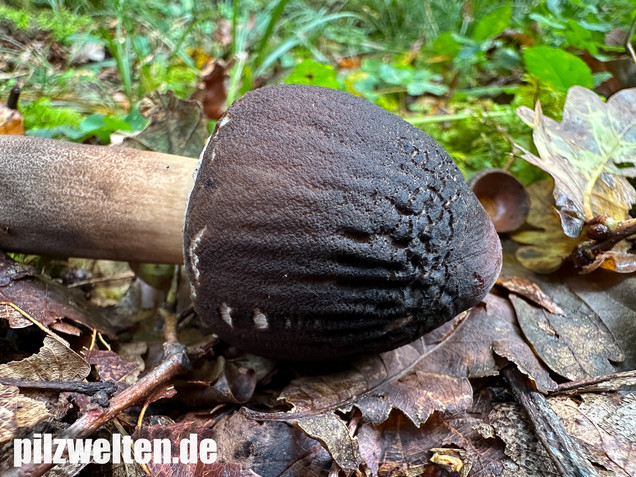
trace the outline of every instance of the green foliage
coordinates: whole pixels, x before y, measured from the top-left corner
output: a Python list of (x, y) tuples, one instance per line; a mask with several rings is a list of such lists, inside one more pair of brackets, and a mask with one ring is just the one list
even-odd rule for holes
[(190, 96), (199, 81), (200, 67), (213, 56), (229, 64), (228, 103), (256, 86), (280, 82), (308, 84), (345, 89), (425, 127), (454, 156), (467, 176), (484, 167), (507, 167), (528, 183), (539, 177), (535, 169), (515, 159), (514, 143), (532, 149), (529, 133), (512, 112), (519, 106), (533, 107), (540, 100), (545, 115), (560, 118), (567, 90), (573, 85), (592, 86), (609, 77), (609, 73), (594, 74), (579, 57), (584, 51), (603, 61), (617, 48), (605, 45), (605, 34), (616, 28), (628, 29), (633, 17), (634, 0), (538, 0), (530, 3), (524, 0), (356, 0), (319, 2), (315, 0), (224, 0), (213, 5), (159, 0), (56, 0), (25, 11), (0, 7), (0, 14), (21, 29), (34, 28), (47, 29), (62, 45), (101, 44), (108, 50), (105, 62), (62, 68), (47, 61), (47, 53), (38, 51), (23, 65), (18, 52), (13, 60), (22, 67), (36, 98), (44, 95), (64, 100), (72, 96), (82, 114), (101, 113), (75, 122), (55, 121), (44, 115), (41, 122), (27, 122), (27, 128), (76, 140), (96, 135), (105, 143), (111, 131), (137, 129), (128, 116), (122, 120), (116, 106), (123, 91), (133, 111), (137, 101), (151, 91), (172, 89), (180, 96)]
[(512, 153), (514, 142), (529, 147), (531, 142), (531, 136), (523, 122), (517, 117), (513, 107), (496, 105), (489, 101), (472, 101), (454, 103), (454, 114), (439, 116), (430, 116), (425, 125), (421, 128), (439, 142), (455, 161), (465, 177), (469, 178), (479, 171), (486, 168), (501, 168), (511, 170), (523, 183), (531, 183), (545, 176), (539, 169), (516, 157)]
[(311, 60), (304, 60), (296, 66), (284, 82), (290, 84), (301, 84), (328, 87), (334, 89), (339, 89), (339, 84), (335, 69), (330, 65), (321, 64)]
[(479, 20), (475, 25), (472, 36), (475, 41), (480, 42), (493, 38), (497, 36), (510, 26), (512, 11), (510, 3), (508, 3)]
[(568, 52), (555, 48), (544, 46), (530, 48), (523, 50), (523, 58), (525, 66), (528, 72), (544, 82), (548, 83), (560, 92), (566, 93), (569, 88), (573, 86), (578, 85), (588, 88), (592, 87), (594, 82), (590, 68), (579, 58)]
[(140, 130), (146, 126), (147, 120), (140, 114), (138, 110), (133, 110), (121, 119), (111, 115), (93, 114), (85, 118), (75, 127), (64, 125), (56, 127), (30, 130), (28, 134), (43, 137), (53, 137), (62, 138), (76, 142), (82, 142), (91, 137), (95, 137), (99, 140), (101, 144), (110, 144), (110, 135), (115, 132), (132, 132)]
[(32, 20), (32, 15), (27, 12), (20, 10), (16, 10), (11, 8), (0, 6), (0, 18), (7, 20), (11, 22), (18, 28), (22, 30), (26, 30), (29, 26)]
[(393, 111), (400, 109), (400, 96), (408, 95), (417, 96), (425, 94), (442, 95), (448, 92), (449, 88), (442, 83), (442, 76), (433, 72), (425, 67), (417, 68), (403, 61), (401, 63), (393, 64), (374, 59), (364, 59), (359, 72), (349, 75), (345, 82), (346, 89), (351, 93), (363, 96), (373, 102)]

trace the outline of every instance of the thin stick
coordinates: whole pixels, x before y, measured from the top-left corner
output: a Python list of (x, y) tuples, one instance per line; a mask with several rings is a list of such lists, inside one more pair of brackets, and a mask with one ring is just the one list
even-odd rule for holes
[[(136, 383), (123, 391), (112, 399), (108, 408), (90, 410), (58, 436), (63, 439), (75, 439), (84, 438), (92, 434), (100, 427), (105, 424), (130, 407), (143, 400), (156, 388), (170, 382), (173, 378), (189, 369), (190, 365), (184, 346), (179, 344), (169, 344), (164, 347), (165, 358), (161, 363)], [(20, 468), (13, 469), (6, 473), (6, 477), (39, 477), (49, 470), (55, 465), (42, 463), (43, 464), (28, 464)]]

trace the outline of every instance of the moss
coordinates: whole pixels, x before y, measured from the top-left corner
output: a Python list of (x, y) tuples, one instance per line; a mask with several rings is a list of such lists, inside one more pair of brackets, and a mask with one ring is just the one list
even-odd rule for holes
[(15, 24), (18, 29), (25, 30), (28, 28), (32, 20), (32, 15), (26, 12), (5, 7), (0, 7), (0, 18), (10, 21)]
[(72, 109), (64, 108), (54, 107), (48, 98), (43, 98), (28, 104), (20, 107), (20, 111), (24, 118), (24, 124), (25, 130), (40, 129), (52, 129), (61, 126), (68, 126), (77, 128), (82, 120), (82, 115)]
[(45, 31), (50, 31), (56, 41), (67, 43), (71, 43), (71, 36), (80, 32), (89, 30), (94, 24), (93, 20), (87, 16), (81, 16), (62, 9), (57, 12), (53, 12), (49, 10), (43, 10), (35, 14), (7, 7), (0, 7), (0, 18), (11, 21), (18, 29), (26, 31), (30, 29), (37, 29)]

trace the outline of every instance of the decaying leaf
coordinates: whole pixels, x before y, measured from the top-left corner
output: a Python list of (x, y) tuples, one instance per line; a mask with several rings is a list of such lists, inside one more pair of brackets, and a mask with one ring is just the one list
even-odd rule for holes
[(604, 252), (597, 256), (596, 260), (583, 271), (587, 272), (592, 271), (599, 267), (608, 270), (621, 273), (631, 273), (636, 272), (636, 254), (631, 253), (632, 243), (627, 240), (623, 240), (613, 247), (611, 250)]
[(136, 382), (139, 374), (143, 370), (140, 363), (126, 360), (119, 355), (111, 351), (101, 350), (90, 350), (85, 353), (85, 358), (87, 362), (95, 367), (101, 381), (113, 381), (117, 383), (118, 391), (121, 391)]
[[(510, 254), (504, 254), (502, 277), (509, 279), (514, 276), (521, 277), (535, 284), (560, 307), (562, 314), (552, 313), (545, 308), (531, 303), (515, 294), (510, 294), (509, 299), (514, 307), (519, 324), (526, 339), (543, 362), (555, 372), (572, 380), (576, 380), (610, 373), (615, 371), (613, 364), (624, 360), (624, 354), (612, 332), (598, 314), (557, 277), (536, 274), (518, 264)], [(594, 276), (587, 279), (594, 282)]]
[(534, 303), (544, 308), (548, 311), (555, 314), (564, 314), (563, 310), (546, 294), (541, 290), (537, 284), (525, 278), (516, 276), (509, 277), (501, 276), (497, 279), (497, 284), (505, 288), (509, 291), (525, 297)]
[(140, 102), (140, 112), (147, 118), (151, 120), (151, 124), (143, 131), (135, 136), (127, 137), (124, 142), (125, 146), (144, 150), (148, 150), (197, 158), (201, 152), (209, 135), (207, 131), (202, 107), (198, 102), (177, 98), (173, 91), (162, 94), (154, 91)]
[[(636, 191), (628, 182), (611, 176), (636, 176), (636, 166), (633, 161), (636, 154), (636, 89), (628, 89), (618, 92), (605, 103), (593, 92), (575, 85), (568, 92), (563, 113), (563, 120), (559, 123), (543, 115), (539, 103), (534, 112), (525, 106), (518, 109), (518, 116), (534, 129), (533, 135), (539, 158), (526, 150), (524, 159), (548, 172), (555, 181), (554, 195), (555, 203), (565, 234), (570, 237), (578, 237), (585, 221), (599, 215), (606, 215), (618, 221), (626, 219), (632, 203), (636, 201)], [(602, 201), (592, 200), (593, 190), (599, 181), (597, 195), (603, 197)], [(608, 189), (612, 189), (615, 193), (607, 194)]]
[(18, 428), (30, 428), (42, 421), (49, 419), (51, 416), (44, 402), (20, 394), (17, 386), (7, 386), (0, 384), (0, 446), (3, 445), (15, 436)]
[(22, 360), (8, 363), (0, 364), (0, 378), (8, 378), (29, 380), (80, 381), (86, 378), (90, 371), (90, 365), (79, 355), (50, 336), (46, 336), (42, 347), (38, 353)]
[[(363, 422), (358, 429), (357, 435), (364, 460), (372, 475), (391, 476), (449, 475), (464, 476), (532, 477), (536, 475), (517, 465), (504, 454), (504, 443), (494, 435), (486, 420), (493, 407), (485, 389), (477, 398), (474, 404), (468, 412), (450, 416), (444, 416), (439, 413), (433, 414), (426, 423), (418, 427), (399, 413), (395, 413), (386, 421), (378, 426)], [(454, 473), (439, 473), (440, 467)]]
[(180, 442), (185, 439), (196, 433), (199, 441), (204, 438), (211, 438), (216, 441), (218, 453), (216, 462), (207, 464), (197, 460), (194, 464), (170, 463), (163, 464), (151, 463), (148, 466), (154, 477), (162, 476), (189, 475), (268, 476), (294, 477), (298, 476), (317, 477), (326, 475), (332, 464), (332, 459), (320, 443), (306, 436), (301, 430), (281, 422), (273, 422), (261, 423), (248, 419), (240, 413), (232, 413), (224, 416), (218, 420), (211, 420), (200, 422), (163, 423), (155, 425), (144, 425), (135, 433), (134, 438), (162, 439), (167, 437), (171, 441), (174, 455), (178, 455)]
[(602, 270), (596, 270), (593, 274), (580, 276), (576, 275), (567, 277), (566, 282), (568, 288), (598, 315), (611, 331), (616, 340), (625, 354), (625, 359), (619, 363), (614, 363), (617, 369), (623, 371), (636, 369), (636, 274), (628, 275), (618, 275)]
[(569, 434), (579, 441), (588, 459), (607, 471), (607, 475), (624, 477), (636, 475), (636, 396), (631, 393), (609, 393), (607, 394), (584, 394), (577, 400), (565, 397), (555, 397), (549, 399), (550, 405), (563, 422)]
[[(7, 378), (19, 381), (81, 381), (90, 373), (90, 366), (82, 358), (69, 348), (50, 336), (46, 336), (42, 347), (38, 353), (19, 361), (14, 361), (0, 365), (0, 379)], [(68, 402), (48, 393), (30, 390), (22, 390), (18, 395), (18, 388), (14, 386), (5, 386), (0, 384), (0, 416), (4, 416), (8, 420), (0, 424), (0, 435), (9, 438), (20, 428), (24, 427), (29, 428), (40, 422), (54, 418), (61, 419), (68, 409)]]
[(556, 214), (552, 192), (554, 185), (553, 180), (545, 180), (533, 184), (526, 188), (530, 202), (530, 209), (526, 222), (538, 230), (524, 230), (510, 234), (514, 240), (522, 245), (516, 250), (516, 257), (523, 266), (532, 270), (542, 273), (547, 273), (557, 270), (562, 264), (565, 257), (569, 256), (579, 241), (564, 234), (557, 212)]
[(24, 133), (23, 118), (20, 112), (5, 105), (0, 103), (0, 134), (5, 135), (23, 135)]
[(486, 437), (492, 437), (497, 436), (505, 443), (505, 453), (514, 463), (514, 469), (522, 475), (548, 477), (552, 476), (556, 477), (560, 475), (550, 459), (545, 449), (535, 435), (528, 417), (518, 404), (505, 402), (495, 405), (488, 417), (488, 424), (482, 424), (479, 431)]
[[(79, 290), (71, 290), (55, 282), (37, 276), (32, 268), (17, 264), (4, 255), (0, 253), (0, 317), (8, 320), (11, 328), (20, 328), (31, 326), (32, 322), (24, 317), (17, 309), (8, 304), (13, 304), (36, 320), (44, 326), (53, 328), (67, 318), (76, 323), (80, 323), (91, 329), (96, 329), (106, 335), (114, 336), (114, 331), (102, 314), (100, 310), (90, 305)], [(80, 330), (69, 323), (65, 323), (66, 327), (61, 328), (60, 331), (78, 335)]]

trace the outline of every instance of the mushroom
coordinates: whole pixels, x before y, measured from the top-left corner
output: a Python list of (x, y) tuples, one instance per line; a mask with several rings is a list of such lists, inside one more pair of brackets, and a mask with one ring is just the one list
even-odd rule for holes
[(175, 263), (184, 258), (195, 309), (220, 337), (247, 351), (273, 357), (300, 360), (319, 360), (392, 349), (414, 340), (479, 302), (494, 284), (501, 267), (501, 245), (490, 219), (447, 154), (427, 135), (396, 116), (360, 98), (332, 89), (295, 85), (263, 87), (238, 99), (220, 120), (200, 159), (192, 185), (193, 160), (169, 155), (119, 148), (79, 145), (29, 137), (0, 137), (0, 250)]

